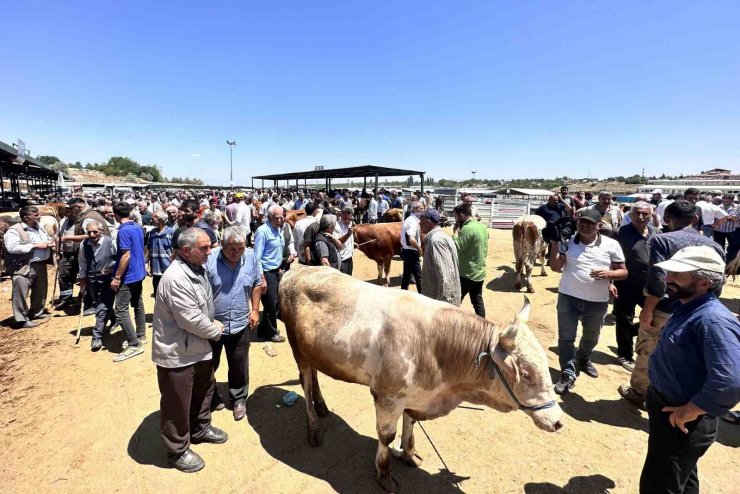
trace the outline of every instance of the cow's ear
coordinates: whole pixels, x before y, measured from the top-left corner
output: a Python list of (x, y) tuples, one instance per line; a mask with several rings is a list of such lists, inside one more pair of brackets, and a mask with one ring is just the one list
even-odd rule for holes
[(529, 299), (525, 294), (524, 299), (524, 303), (522, 307), (518, 313), (515, 318), (515, 322), (519, 321), (522, 322), (527, 322), (529, 318), (530, 311), (531, 305)]
[(515, 346), (515, 342), (518, 330), (518, 322), (516, 321), (511, 325), (504, 331), (500, 334), (499, 339), (499, 343), (505, 350), (509, 352), (513, 350)]
[(518, 382), (520, 378), (519, 368), (513, 356), (508, 353), (503, 347), (503, 345), (498, 345), (494, 351), (493, 356), (494, 360), (507, 377), (510, 382)]

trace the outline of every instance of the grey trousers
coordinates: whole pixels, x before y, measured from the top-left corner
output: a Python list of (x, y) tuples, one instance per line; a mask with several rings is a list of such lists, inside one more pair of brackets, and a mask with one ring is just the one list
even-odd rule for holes
[[(139, 338), (145, 336), (146, 325), (144, 305), (142, 295), (142, 281), (128, 284), (121, 284), (115, 298), (115, 302), (114, 309), (117, 320), (120, 324), (126, 336), (130, 346), (139, 346)], [(135, 328), (129, 312), (129, 306), (133, 307), (135, 320)]]
[[(30, 270), (26, 276), (16, 275), (12, 275), (12, 305), (14, 320), (18, 323), (23, 323), (41, 314), (43, 311), (46, 300), (48, 286), (47, 273), (47, 266), (45, 262), (35, 262), (30, 264)], [(31, 298), (30, 309), (27, 301), (27, 297), (30, 288), (31, 294)]]

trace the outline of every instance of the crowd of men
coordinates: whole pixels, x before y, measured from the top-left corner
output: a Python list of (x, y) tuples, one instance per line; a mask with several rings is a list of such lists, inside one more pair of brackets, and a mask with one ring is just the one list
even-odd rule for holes
[[(296, 259), (304, 265), (328, 266), (352, 276), (355, 222), (378, 223), (389, 209), (403, 210), (400, 244), (403, 267), (401, 290), (413, 283), (420, 294), (458, 306), (468, 293), (476, 315), (485, 317), (483, 294), (489, 238), (468, 196), (455, 205), (452, 236), (442, 230), (442, 203), (418, 192), (405, 198), (395, 191), (323, 192), (266, 190), (248, 193), (170, 191), (113, 197), (102, 195), (66, 198), (56, 234), (51, 235), (41, 226), (38, 206), (27, 206), (20, 210), (21, 221), (5, 234), (6, 270), (13, 275), (13, 316), (18, 327), (29, 328), (48, 320), (46, 263), (56, 258), (59, 295), (55, 308), (95, 316), (91, 351), (101, 350), (106, 332), (119, 325), (125, 336), (123, 350), (113, 359), (118, 363), (142, 354), (147, 341), (142, 284), (151, 275), (155, 303), (152, 350), (161, 394), (162, 433), (171, 466), (186, 472), (201, 470), (205, 463), (189, 446), (201, 442), (224, 443), (229, 437), (211, 424), (211, 412), (230, 406), (236, 421), (245, 418), (249, 379), (249, 348), (253, 330), (261, 341), (285, 342), (278, 328), (280, 280)], [(735, 258), (740, 244), (740, 211), (733, 195), (705, 194), (690, 188), (680, 197), (663, 198), (660, 190), (635, 202), (627, 213), (613, 203), (613, 194), (603, 190), (595, 198), (561, 189), (536, 211), (548, 224), (543, 233), (550, 245), (549, 266), (562, 274), (557, 299), (558, 346), (561, 376), (554, 388), (559, 395), (572, 391), (581, 372), (596, 379), (599, 371), (590, 360), (612, 300), (619, 363), (632, 374), (629, 385), (620, 386), (619, 394), (650, 414), (649, 448), (641, 483), (642, 492), (698, 492), (697, 461), (715, 439), (718, 417), (737, 422), (730, 410), (740, 401), (740, 322), (718, 301), (725, 278), (725, 260)], [(224, 349), (228, 367), (228, 401), (216, 393), (214, 376)], [(305, 213), (291, 227), (285, 215), (300, 209)], [(73, 298), (74, 284), (80, 284), (80, 297)], [(638, 322), (634, 322), (637, 305), (642, 308)], [(583, 333), (576, 348), (579, 322)]]

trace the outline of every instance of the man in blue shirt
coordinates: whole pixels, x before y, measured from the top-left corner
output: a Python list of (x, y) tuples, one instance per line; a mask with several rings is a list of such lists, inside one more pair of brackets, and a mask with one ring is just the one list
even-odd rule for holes
[(282, 228), (284, 223), (284, 209), (277, 205), (272, 205), (267, 210), (267, 221), (258, 228), (255, 234), (254, 246), (254, 253), (258, 267), (266, 286), (263, 286), (262, 293), (263, 315), (258, 327), (257, 334), (259, 338), (277, 343), (286, 341), (284, 337), (280, 335), (277, 326), (277, 322), (279, 306), (278, 291), (280, 278), (279, 273), (280, 267), (283, 261), (283, 251), (285, 244)]
[(152, 296), (155, 296), (160, 281), (164, 273), (171, 263), (173, 250), (173, 235), (175, 230), (166, 224), (167, 220), (167, 214), (161, 210), (154, 213), (153, 218), (156, 228), (150, 231), (146, 243), (147, 248), (146, 254), (150, 270), (149, 273), (152, 277), (153, 291)]
[(699, 483), (696, 464), (716, 438), (719, 417), (724, 415), (740, 401), (740, 322), (714, 295), (724, 283), (725, 262), (712, 246), (688, 246), (678, 251), (669, 260), (656, 264), (667, 272), (665, 283), (669, 297), (680, 302), (664, 326), (658, 344), (649, 360), (649, 374), (650, 386), (647, 393), (647, 407), (649, 415), (649, 429), (648, 450), (640, 481), (640, 493), (663, 493), (688, 494), (699, 493)]
[[(214, 298), (215, 319), (223, 323), (223, 331), (220, 340), (209, 340), (213, 351), (213, 359), (214, 372), (219, 368), (221, 349), (225, 348), (228, 365), (228, 380), (229, 398), (232, 405), (234, 419), (238, 421), (245, 417), (249, 378), (248, 374), (250, 338), (250, 332), (246, 328), (255, 329), (259, 321), (259, 306), (261, 294), (262, 277), (252, 250), (246, 250), (246, 230), (240, 226), (230, 226), (224, 232), (222, 246), (213, 250), (209, 256), (206, 267)], [(211, 405), (212, 409), (219, 410), (225, 407), (216, 390)]]
[[(142, 227), (129, 218), (131, 206), (123, 200), (113, 205), (113, 210), (116, 221), (120, 224), (117, 235), (117, 259), (113, 272), (115, 273), (110, 286), (116, 292), (115, 309), (116, 319), (122, 327), (127, 339), (124, 350), (114, 358), (114, 362), (122, 361), (143, 353), (143, 344), (147, 342), (145, 333), (146, 325), (144, 306), (142, 294), (143, 280), (146, 276), (144, 248), (144, 231)], [(135, 331), (129, 311), (129, 305), (134, 308), (136, 327)]]

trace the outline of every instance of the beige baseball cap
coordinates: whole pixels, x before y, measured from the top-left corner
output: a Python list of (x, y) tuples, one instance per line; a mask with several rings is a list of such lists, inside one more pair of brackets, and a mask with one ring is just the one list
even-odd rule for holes
[(667, 271), (678, 272), (686, 272), (695, 271), (700, 269), (720, 273), (724, 273), (725, 269), (725, 263), (717, 252), (712, 248), (708, 246), (687, 246), (675, 253), (669, 260), (658, 263), (654, 265)]

